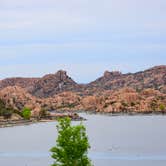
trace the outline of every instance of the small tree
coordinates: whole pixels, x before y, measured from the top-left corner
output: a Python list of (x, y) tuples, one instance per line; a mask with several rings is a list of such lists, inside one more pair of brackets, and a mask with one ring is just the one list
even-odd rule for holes
[(29, 120), (31, 116), (31, 110), (30, 109), (25, 107), (24, 109), (23, 107), (22, 115), (24, 119)]
[(88, 138), (86, 135), (86, 131), (85, 127), (81, 124), (80, 124), (76, 126), (71, 126), (71, 122), (70, 118), (59, 119), (59, 123), (57, 126), (58, 134), (59, 134), (57, 139), (56, 141), (57, 145), (51, 149), (51, 152), (53, 152), (52, 157), (55, 161), (53, 165), (51, 166), (93, 166), (88, 158), (87, 153), (90, 146), (88, 142)]

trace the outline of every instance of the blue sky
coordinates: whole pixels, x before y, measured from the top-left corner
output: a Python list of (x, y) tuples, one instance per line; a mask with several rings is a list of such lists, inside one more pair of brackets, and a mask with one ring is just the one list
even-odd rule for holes
[(13, 76), (19, 76), (30, 77), (41, 76), (47, 73), (54, 73), (60, 69), (67, 70), (69, 75), (79, 82), (89, 82), (102, 75), (105, 70), (119, 70), (124, 73), (129, 72), (134, 72), (146, 69), (155, 65), (166, 64), (166, 0), (0, 0), (0, 79)]

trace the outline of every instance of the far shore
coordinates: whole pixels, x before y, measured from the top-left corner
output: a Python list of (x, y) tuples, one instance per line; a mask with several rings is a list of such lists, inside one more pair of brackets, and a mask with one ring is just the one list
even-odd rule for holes
[(71, 118), (72, 121), (80, 121), (85, 120), (85, 119), (81, 117), (76, 113), (72, 112), (74, 113), (65, 113), (67, 112), (63, 113), (62, 112), (60, 113), (52, 113), (51, 116), (49, 116), (45, 118), (37, 119), (39, 118), (34, 118), (34, 117), (28, 120), (24, 119), (0, 119), (0, 128), (8, 127), (19, 126), (28, 125), (36, 123), (45, 122), (52, 122), (56, 121), (60, 118), (64, 118), (67, 117)]
[(81, 113), (94, 114), (102, 115), (113, 116), (139, 116), (137, 115), (145, 116), (162, 115), (166, 115), (166, 113), (164, 112), (158, 111), (140, 112), (124, 112), (108, 113), (104, 112), (88, 111), (84, 111), (80, 110), (78, 111), (50, 111), (52, 112), (56, 112), (56, 114), (50, 118), (45, 118), (39, 119), (33, 118), (29, 120), (21, 119), (17, 120), (9, 119), (0, 120), (0, 128), (10, 127), (19, 126), (29, 125), (37, 123), (46, 122), (54, 122), (58, 120), (60, 118), (66, 117), (70, 117), (72, 120), (73, 121), (78, 121), (87, 120), (77, 114)]
[[(80, 113), (95, 114), (103, 115), (116, 116), (120, 116), (127, 115), (131, 116), (138, 115), (166, 115), (166, 110), (162, 111), (129, 111), (113, 112), (101, 112), (93, 110), (86, 110), (88, 111), (80, 110), (76, 110), (78, 111), (74, 110), (70, 111), (60, 110), (56, 110), (57, 113)], [(53, 112), (55, 111), (50, 111)]]

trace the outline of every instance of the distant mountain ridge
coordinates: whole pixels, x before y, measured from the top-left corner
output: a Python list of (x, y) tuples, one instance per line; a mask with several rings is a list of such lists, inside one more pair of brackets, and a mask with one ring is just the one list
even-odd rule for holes
[(27, 78), (19, 77), (16, 77), (12, 78), (8, 78), (1, 80), (0, 81), (0, 89), (7, 88), (5, 87), (12, 86), (18, 86), (22, 88), (28, 89), (32, 88), (35, 84), (40, 78)]
[(142, 90), (147, 88), (151, 88), (159, 90), (162, 86), (166, 85), (166, 65), (162, 65), (164, 66), (156, 66), (152, 68), (142, 71), (134, 73), (123, 74), (117, 71), (113, 72), (110, 72), (106, 71), (103, 76), (94, 81), (87, 85), (91, 88), (92, 87), (101, 88), (109, 90), (115, 90), (121, 88), (128, 87), (133, 88), (137, 90)]
[(163, 66), (156, 66), (152, 68), (142, 71), (134, 73), (122, 74), (121, 72), (117, 71), (112, 72), (106, 71), (105, 71), (103, 76), (99, 78), (94, 81), (84, 85), (76, 83), (72, 78), (68, 76), (66, 71), (60, 70), (54, 74), (50, 74), (46, 75), (41, 78), (23, 78), (19, 77), (15, 78), (8, 78), (0, 81), (0, 89), (7, 88), (5, 87), (12, 86), (18, 86), (25, 89), (31, 94), (37, 97), (42, 98), (52, 97), (53, 96), (60, 93), (70, 91), (79, 93), (83, 95), (92, 94), (98, 93), (107, 90), (117, 90), (123, 88), (132, 88), (139, 91), (149, 88), (155, 89), (163, 92), (166, 93), (166, 65), (161, 65)]

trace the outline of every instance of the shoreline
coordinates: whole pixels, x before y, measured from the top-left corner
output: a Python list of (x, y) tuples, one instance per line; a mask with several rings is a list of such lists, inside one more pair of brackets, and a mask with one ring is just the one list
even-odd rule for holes
[[(37, 119), (23, 120), (25, 119), (15, 120), (9, 119), (1, 121), (0, 122), (0, 128), (12, 127), (19, 126), (31, 125), (31, 124), (47, 122), (55, 122), (59, 119), (57, 118), (70, 117), (72, 121), (78, 121), (87, 120), (85, 119), (78, 114), (80, 113), (84, 113), (92, 115), (99, 115), (116, 116), (147, 116), (151, 116), (155, 115), (156, 116), (160, 115), (165, 116), (166, 114), (166, 113), (160, 112), (128, 112), (110, 113), (103, 112), (89, 111), (84, 111), (78, 110), (80, 111), (72, 111), (72, 114), (71, 112), (61, 111), (56, 111), (56, 115), (55, 117), (55, 115), (50, 118), (43, 118), (39, 120)], [(53, 111), (51, 112), (55, 112), (55, 111)], [(74, 116), (75, 114), (75, 118)]]
[(74, 113), (78, 114), (80, 113), (95, 114), (102, 115), (117, 116), (123, 116), (127, 115), (130, 116), (141, 115), (145, 116), (143, 115), (166, 115), (166, 111), (162, 112), (163, 111), (150, 111), (142, 112), (140, 111), (136, 112), (138, 111), (126, 112), (122, 112), (124, 111), (118, 112), (101, 112), (93, 110), (83, 111), (85, 110), (79, 110), (75, 111), (75, 110), (70, 111), (58, 110), (54, 110), (56, 111), (51, 111), (49, 112), (64, 113)]
[(11, 127), (17, 126), (21, 126), (33, 124), (43, 122), (54, 122), (58, 120), (59, 118), (63, 118), (67, 117), (71, 118), (72, 121), (78, 121), (87, 120), (85, 119), (84, 118), (80, 116), (76, 113), (72, 112), (74, 113), (55, 113), (50, 116), (49, 116), (45, 118), (38, 119), (36, 118), (32, 118), (28, 120), (22, 119), (16, 119), (18, 120), (12, 119), (6, 119), (0, 120), (0, 128)]

